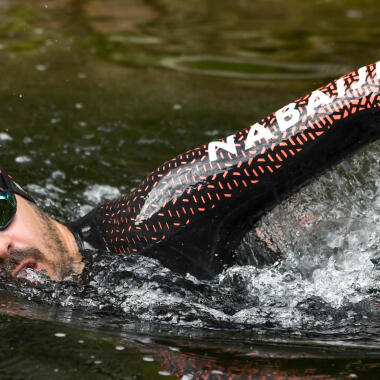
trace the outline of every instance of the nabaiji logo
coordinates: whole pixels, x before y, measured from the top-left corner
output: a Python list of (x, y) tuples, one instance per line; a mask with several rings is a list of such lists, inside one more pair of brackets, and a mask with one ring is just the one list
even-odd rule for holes
[[(319, 89), (311, 93), (306, 106), (306, 114), (308, 118), (312, 117), (319, 107), (333, 103), (337, 99), (345, 97), (348, 90), (358, 90), (367, 83), (368, 74), (368, 66), (363, 66), (358, 71), (358, 79), (348, 87), (345, 84), (345, 76), (335, 81), (336, 89), (336, 96), (330, 97)], [(279, 131), (283, 132), (296, 125), (301, 120), (301, 113), (297, 106), (297, 102), (292, 102), (274, 113)], [(255, 122), (250, 128), (245, 140), (244, 150), (250, 150), (256, 142), (262, 139), (268, 141), (273, 139), (275, 135), (269, 128)], [(213, 141), (208, 144), (208, 155), (211, 162), (218, 160), (217, 151), (217, 147), (232, 154), (237, 154), (235, 139), (235, 135), (229, 135), (225, 141)], [(380, 60), (376, 64), (376, 75), (378, 80), (380, 80)]]

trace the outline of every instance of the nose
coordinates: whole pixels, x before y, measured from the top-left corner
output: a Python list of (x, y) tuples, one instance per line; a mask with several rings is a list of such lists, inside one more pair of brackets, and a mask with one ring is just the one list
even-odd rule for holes
[(9, 250), (10, 250), (12, 246), (12, 242), (10, 238), (8, 236), (0, 234), (0, 259), (5, 259), (9, 257)]

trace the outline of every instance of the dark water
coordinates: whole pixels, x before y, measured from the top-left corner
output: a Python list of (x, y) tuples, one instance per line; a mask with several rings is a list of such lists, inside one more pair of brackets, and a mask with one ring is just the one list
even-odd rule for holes
[[(342, 73), (380, 59), (380, 7), (377, 1), (226, 1), (136, 1), (108, 0), (28, 2), (3, 0), (0, 4), (0, 52), (2, 75), (0, 86), (0, 142), (3, 166), (33, 193), (49, 214), (63, 221), (76, 219), (101, 201), (130, 191), (156, 166), (183, 151), (242, 128)], [(265, 237), (273, 241), (284, 254), (284, 260), (269, 268), (233, 267), (209, 283), (173, 274), (152, 260), (142, 258), (126, 259), (104, 256), (90, 267), (89, 277), (56, 285), (41, 277), (39, 287), (1, 279), (0, 379), (59, 379), (74, 378), (147, 379), (171, 375), (185, 379), (218, 378), (377, 378), (380, 371), (379, 272), (374, 262), (380, 253), (379, 142), (335, 168), (269, 213), (254, 227)], [(247, 235), (240, 249), (249, 251), (251, 235)]]

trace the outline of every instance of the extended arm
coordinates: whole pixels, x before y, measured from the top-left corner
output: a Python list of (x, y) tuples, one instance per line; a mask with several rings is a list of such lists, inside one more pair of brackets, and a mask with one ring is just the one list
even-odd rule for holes
[(231, 252), (251, 222), (258, 218), (280, 200), (329, 167), (364, 145), (379, 138), (380, 124), (380, 62), (361, 68), (293, 102), (248, 128), (228, 137), (188, 151), (165, 163), (150, 174), (131, 195), (101, 205), (101, 227), (109, 248), (113, 251), (126, 254), (139, 253), (158, 258), (166, 265), (180, 272), (189, 272), (200, 277), (209, 277), (220, 271), (224, 265), (233, 263)]

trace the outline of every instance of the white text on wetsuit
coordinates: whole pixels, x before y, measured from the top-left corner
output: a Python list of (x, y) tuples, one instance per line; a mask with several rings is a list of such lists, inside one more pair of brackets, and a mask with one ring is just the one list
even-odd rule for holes
[[(275, 112), (276, 120), (280, 131), (283, 132), (292, 127), (298, 123), (301, 115), (296, 103), (291, 103)], [(210, 162), (218, 160), (217, 152), (217, 148), (228, 152), (232, 154), (237, 154), (237, 151), (235, 141), (235, 135), (230, 135), (224, 141), (213, 141), (208, 144), (208, 153)], [(245, 141), (245, 150), (251, 149), (255, 142), (264, 139), (269, 140), (275, 137), (269, 129), (258, 123), (251, 126)], [(320, 90), (316, 90), (310, 95), (306, 110), (308, 117), (312, 116), (320, 106), (327, 105), (334, 101), (326, 94)], [(367, 75), (367, 67), (365, 66), (358, 69), (358, 80), (351, 84), (351, 89), (356, 90), (360, 88), (366, 83)], [(346, 88), (344, 78), (336, 79), (337, 97), (344, 97), (346, 94)], [(380, 60), (376, 64), (376, 76), (380, 81)]]

